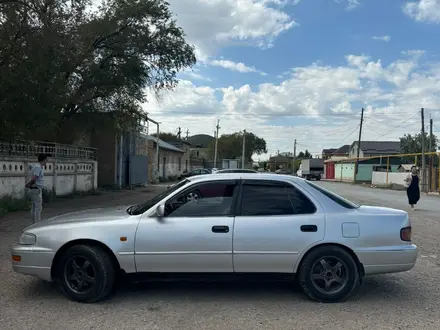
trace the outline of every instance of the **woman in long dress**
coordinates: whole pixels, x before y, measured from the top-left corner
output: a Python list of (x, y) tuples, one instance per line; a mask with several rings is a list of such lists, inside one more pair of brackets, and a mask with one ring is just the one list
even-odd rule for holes
[(409, 173), (406, 179), (407, 193), (408, 201), (412, 209), (414, 210), (416, 205), (420, 198), (419, 178), (417, 172), (417, 167), (412, 165), (411, 169), (411, 173)]

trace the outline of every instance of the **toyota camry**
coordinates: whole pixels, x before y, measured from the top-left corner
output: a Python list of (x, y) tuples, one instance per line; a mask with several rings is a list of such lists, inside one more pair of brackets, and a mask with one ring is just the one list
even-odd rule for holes
[(205, 175), (187, 178), (142, 204), (113, 208), (81, 211), (50, 218), (25, 228), (12, 250), (12, 267), (18, 273), (35, 276), (46, 281), (55, 281), (66, 296), (73, 300), (83, 302), (96, 302), (108, 296), (121, 276), (128, 274), (149, 277), (155, 274), (200, 274), (205, 276), (262, 274), (267, 275), (282, 275), (298, 281), (304, 293), (311, 299), (321, 302), (338, 302), (349, 298), (361, 284), (364, 276), (407, 271), (414, 267), (418, 255), (417, 248), (411, 241), (412, 228), (407, 212), (389, 208), (358, 205), (329, 191), (314, 183), (293, 176), (270, 174), (231, 173), (229, 174)]

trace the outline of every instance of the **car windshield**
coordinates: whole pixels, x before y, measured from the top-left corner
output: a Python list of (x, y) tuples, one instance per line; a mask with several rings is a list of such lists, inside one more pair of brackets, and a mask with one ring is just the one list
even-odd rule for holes
[(320, 186), (309, 181), (305, 181), (306, 183), (326, 196), (341, 206), (345, 208), (352, 209), (359, 208), (359, 205), (344, 198)]
[(178, 183), (168, 188), (163, 192), (157, 195), (151, 199), (144, 203), (138, 205), (134, 205), (128, 208), (127, 211), (130, 215), (138, 215), (143, 213), (162, 200), (185, 185), (190, 181), (188, 180), (183, 180)]

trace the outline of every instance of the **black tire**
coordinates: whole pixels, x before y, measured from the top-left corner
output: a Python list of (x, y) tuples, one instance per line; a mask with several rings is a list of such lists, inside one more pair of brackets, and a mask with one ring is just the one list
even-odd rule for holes
[[(88, 303), (92, 303), (105, 299), (113, 290), (117, 277), (116, 270), (111, 258), (106, 251), (99, 247), (88, 245), (75, 245), (64, 252), (57, 265), (57, 281), (61, 290), (65, 296), (74, 301)], [(81, 288), (86, 285), (86, 290), (79, 290), (80, 286), (78, 278), (80, 272), (86, 275), (81, 275), (82, 283)], [(81, 264), (81, 260), (84, 260), (84, 264)], [(87, 260), (87, 266), (85, 266)], [(73, 275), (71, 272), (73, 269)], [(73, 279), (75, 277), (78, 279)]]
[[(318, 302), (329, 303), (341, 302), (349, 298), (359, 288), (361, 281), (358, 265), (351, 255), (345, 250), (337, 246), (322, 246), (312, 250), (305, 257), (300, 266), (299, 273), (299, 283), (304, 293), (311, 299)], [(344, 279), (344, 284), (337, 288), (341, 279)], [(327, 291), (326, 289), (326, 283), (332, 283)], [(342, 266), (337, 268), (339, 262)], [(315, 273), (320, 269), (320, 274)], [(330, 290), (332, 285), (335, 290)], [(332, 260), (337, 261), (335, 265)], [(326, 260), (323, 265), (322, 260)], [(332, 272), (332, 276), (327, 273)], [(328, 266), (332, 266), (329, 270)], [(335, 269), (339, 269), (336, 273)]]
[(190, 191), (185, 197), (185, 203), (189, 203), (189, 202), (193, 201), (193, 197), (196, 197), (198, 200), (202, 198), (202, 196), (199, 190), (193, 190), (195, 191)]

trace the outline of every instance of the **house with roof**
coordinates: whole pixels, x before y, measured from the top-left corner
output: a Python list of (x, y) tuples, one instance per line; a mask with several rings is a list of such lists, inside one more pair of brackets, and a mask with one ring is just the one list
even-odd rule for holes
[(273, 172), (280, 169), (287, 169), (292, 168), (293, 156), (290, 156), (278, 154), (270, 157), (266, 164), (266, 168)]
[[(156, 177), (165, 179), (177, 177), (185, 171), (189, 171), (190, 165), (189, 161), (190, 157), (190, 144), (184, 141), (177, 140), (174, 142), (166, 142), (151, 135), (147, 135), (142, 133), (139, 136), (137, 146), (137, 155), (148, 155), (148, 177), (150, 182)], [(159, 157), (157, 157), (157, 143), (159, 147)]]
[[(352, 182), (355, 177), (357, 182), (371, 182), (373, 174), (373, 172), (396, 172), (400, 164), (401, 166), (401, 159), (398, 157), (387, 157), (400, 154), (400, 141), (361, 141), (359, 149), (358, 141), (355, 141), (349, 146), (348, 157), (345, 161), (343, 159), (335, 164), (335, 180)], [(356, 169), (356, 162), (358, 150), (360, 159)]]
[(338, 148), (324, 149), (323, 148), (323, 153), (322, 151), (325, 166), (324, 167), (324, 178), (329, 179), (335, 179), (335, 167), (337, 162), (348, 158), (348, 154), (350, 147), (350, 145), (344, 145)]
[(337, 148), (331, 148), (329, 149), (323, 149), (322, 152), (322, 159), (326, 160), (327, 159), (331, 158), (332, 154), (336, 151), (337, 151)]
[(393, 155), (401, 153), (401, 148), (400, 141), (361, 141), (360, 148), (358, 146), (358, 141), (354, 141), (351, 145), (348, 154), (348, 158), (356, 158), (358, 150), (359, 148), (359, 158), (370, 157), (377, 157), (389, 155)]

